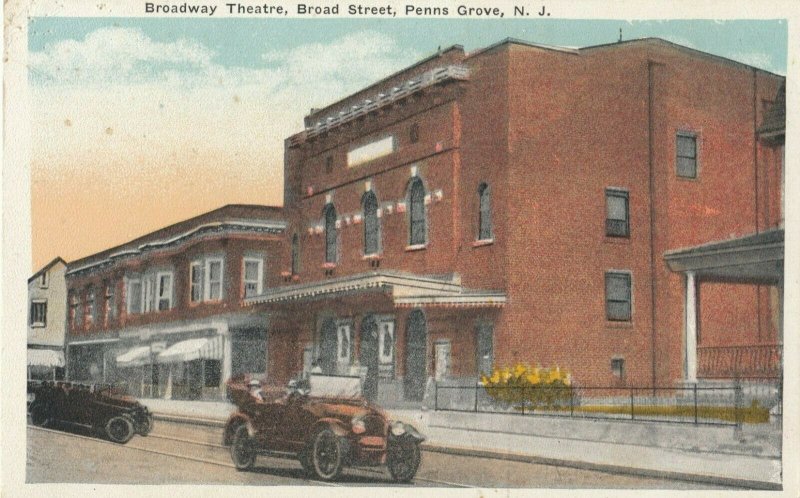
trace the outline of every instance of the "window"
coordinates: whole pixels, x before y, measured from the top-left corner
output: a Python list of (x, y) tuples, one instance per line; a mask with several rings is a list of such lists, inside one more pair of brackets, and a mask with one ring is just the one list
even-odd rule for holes
[(109, 320), (116, 318), (116, 310), (115, 287), (113, 283), (106, 283), (105, 287), (104, 304), (104, 311), (106, 322), (107, 324)]
[(379, 361), (381, 365), (393, 364), (394, 356), (394, 322), (388, 321), (384, 321), (379, 324), (379, 329), (380, 333), (379, 338)]
[(222, 277), (223, 273), (223, 262), (221, 258), (210, 258), (206, 260), (205, 271), (205, 280), (206, 284), (205, 289), (205, 300), (221, 300), (223, 295)]
[(337, 260), (337, 243), (338, 235), (336, 225), (337, 216), (335, 207), (331, 204), (327, 204), (323, 214), (325, 222), (325, 263), (335, 263)]
[(299, 236), (295, 233), (292, 238), (291, 251), (291, 275), (298, 275), (300, 270), (299, 265)]
[(424, 245), (426, 241), (426, 217), (424, 200), (425, 194), (425, 190), (422, 181), (419, 177), (415, 177), (411, 182), (409, 189), (409, 195), (410, 213), (409, 217), (410, 223), (410, 245)]
[(327, 173), (331, 173), (333, 169), (333, 157), (331, 156), (327, 156), (325, 162), (325, 172)]
[(47, 288), (48, 284), (48, 273), (49, 272), (45, 271), (41, 274), (40, 278), (39, 283), (40, 288)]
[(378, 139), (349, 151), (347, 155), (347, 161), (348, 167), (352, 167), (363, 164), (387, 155), (393, 153), (395, 148), (394, 137), (391, 135)]
[(606, 235), (612, 237), (629, 237), (629, 195), (627, 191), (616, 189), (606, 189)]
[(82, 314), (80, 311), (81, 305), (79, 296), (76, 294), (74, 292), (70, 298), (70, 322), (73, 329), (77, 329), (81, 327), (82, 323)]
[(491, 375), (493, 368), (493, 324), (484, 322), (478, 324), (476, 330), (477, 336), (476, 340), (477, 344), (477, 373), (482, 374)]
[(380, 221), (378, 217), (378, 203), (377, 198), (374, 192), (369, 191), (364, 194), (362, 201), (362, 205), (364, 212), (364, 254), (367, 255), (377, 254), (379, 252), (380, 230)]
[(676, 164), (677, 176), (687, 178), (697, 178), (697, 149), (696, 136), (688, 133), (678, 133), (676, 137), (676, 145), (677, 153)]
[(203, 268), (201, 262), (192, 262), (190, 266), (190, 302), (200, 302), (203, 297)]
[(350, 363), (351, 351), (351, 329), (350, 324), (339, 324), (337, 328), (337, 363), (343, 365), (347, 365)]
[(93, 325), (95, 321), (96, 317), (95, 292), (93, 288), (90, 288), (87, 292), (87, 296), (85, 306), (85, 323), (88, 328)]
[(244, 297), (249, 297), (261, 294), (263, 289), (263, 259), (251, 258), (244, 258), (243, 265)]
[(157, 311), (164, 311), (172, 308), (172, 290), (173, 274), (168, 272), (157, 273)]
[(611, 363), (611, 370), (613, 375), (621, 380), (624, 376), (624, 359), (620, 358), (612, 358)]
[(30, 327), (46, 327), (47, 305), (47, 300), (35, 300), (31, 302), (30, 311)]
[(143, 312), (147, 313), (153, 311), (154, 307), (154, 282), (152, 277), (144, 277), (143, 280), (143, 297), (142, 308)]
[(128, 281), (127, 312), (130, 314), (137, 314), (142, 312), (142, 287), (141, 280), (137, 279), (132, 279)]
[(218, 387), (221, 382), (221, 360), (200, 360), (204, 362), (203, 370), (204, 374), (204, 387)]
[(631, 321), (631, 274), (624, 272), (607, 272), (605, 276), (606, 306), (607, 319), (613, 321)]
[(409, 132), (409, 139), (411, 144), (417, 143), (419, 140), (419, 124), (415, 123), (411, 125)]
[(489, 186), (485, 183), (481, 183), (478, 189), (479, 203), (479, 221), (478, 240), (492, 240), (491, 208), (491, 203)]

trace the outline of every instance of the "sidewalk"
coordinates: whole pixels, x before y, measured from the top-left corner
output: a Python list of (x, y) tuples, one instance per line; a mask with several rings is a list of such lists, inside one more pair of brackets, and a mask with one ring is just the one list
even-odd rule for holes
[[(735, 437), (733, 427), (699, 426), (680, 424), (622, 421), (564, 419), (560, 418), (400, 409), (387, 409), (391, 417), (412, 424), (428, 437), (423, 446), (430, 451), (497, 458), (627, 474), (771, 490), (781, 489), (780, 428), (772, 424), (745, 425), (740, 437)], [(221, 427), (235, 406), (224, 402), (201, 402), (142, 399), (143, 403), (161, 419), (182, 420)]]

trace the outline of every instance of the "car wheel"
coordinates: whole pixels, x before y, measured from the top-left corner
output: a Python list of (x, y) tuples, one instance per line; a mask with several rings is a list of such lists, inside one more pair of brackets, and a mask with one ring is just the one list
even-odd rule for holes
[(321, 480), (333, 480), (340, 474), (343, 466), (343, 445), (339, 437), (330, 428), (325, 428), (316, 433), (312, 442), (311, 462), (314, 474)]
[(137, 433), (142, 436), (147, 436), (152, 430), (154, 423), (154, 421), (152, 413), (147, 413), (140, 417), (140, 421), (137, 425)]
[(246, 425), (240, 425), (234, 432), (231, 448), (231, 458), (237, 470), (247, 470), (253, 467), (256, 457), (256, 453)]
[(134, 425), (131, 419), (126, 416), (121, 415), (110, 418), (106, 423), (104, 427), (106, 435), (112, 442), (123, 444), (127, 443), (133, 436), (135, 434)]
[(34, 401), (31, 405), (29, 411), (32, 424), (36, 426), (45, 427), (51, 420), (51, 411), (48, 405), (42, 402), (38, 402)]
[(408, 482), (413, 479), (419, 467), (421, 460), (421, 454), (418, 442), (410, 440), (400, 440), (389, 445), (387, 459), (387, 467), (393, 479), (397, 482)]

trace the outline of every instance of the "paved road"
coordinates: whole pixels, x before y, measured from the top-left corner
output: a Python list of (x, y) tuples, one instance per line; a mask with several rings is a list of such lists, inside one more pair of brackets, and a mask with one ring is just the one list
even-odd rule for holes
[[(126, 445), (120, 446), (92, 436), (82, 429), (60, 427), (55, 430), (28, 427), (27, 483), (64, 482), (142, 484), (171, 483), (269, 485), (312, 485), (329, 486), (333, 484), (309, 480), (296, 461), (259, 456), (255, 470), (248, 472), (237, 472), (232, 466), (227, 448), (220, 447), (221, 429), (158, 421), (152, 435), (145, 438), (137, 436)], [(468, 487), (581, 488), (718, 489), (722, 488), (675, 481), (629, 476), (535, 464), (424, 452), (422, 466), (412, 486)], [(373, 486), (394, 485), (387, 472), (374, 469), (348, 469), (336, 485), (355, 486)]]

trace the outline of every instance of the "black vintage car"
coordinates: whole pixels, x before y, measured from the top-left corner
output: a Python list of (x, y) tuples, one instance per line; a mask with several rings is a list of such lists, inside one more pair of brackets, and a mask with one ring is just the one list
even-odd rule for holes
[(287, 456), (298, 459), (304, 470), (322, 480), (335, 480), (345, 467), (385, 465), (395, 482), (408, 482), (414, 478), (421, 461), (420, 443), (425, 439), (413, 426), (397, 421), (390, 421), (384, 412), (361, 397), (359, 377), (311, 375), (310, 380), (291, 385), (286, 391), (275, 391), (256, 397), (249, 392), (243, 378), (234, 378), (228, 382), (230, 397), (239, 409), (230, 416), (224, 431), (223, 444), (230, 447), (232, 459), (237, 469), (246, 470), (253, 466), (257, 455)]
[(95, 433), (106, 436), (111, 441), (122, 444), (126, 443), (136, 434), (146, 436), (153, 428), (153, 416), (146, 407), (134, 399), (119, 392), (112, 386), (93, 386), (63, 382), (28, 383), (28, 392), (34, 396), (29, 406), (29, 411), (31, 423), (38, 426), (45, 426), (54, 422), (62, 422), (90, 427)]

